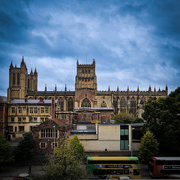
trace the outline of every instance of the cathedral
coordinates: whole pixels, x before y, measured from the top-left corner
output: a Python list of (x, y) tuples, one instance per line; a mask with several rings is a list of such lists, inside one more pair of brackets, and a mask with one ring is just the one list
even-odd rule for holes
[(7, 91), (8, 111), (8, 123), (9, 139), (16, 139), (22, 136), (22, 132), (30, 132), (33, 126), (35, 126), (49, 119), (57, 118), (63, 121), (67, 124), (74, 124), (87, 122), (92, 123), (100, 122), (101, 123), (110, 123), (110, 121), (114, 115), (120, 112), (125, 112), (134, 114), (137, 118), (142, 116), (144, 104), (150, 99), (156, 99), (168, 96), (168, 88), (166, 85), (165, 90), (152, 90), (150, 85), (148, 91), (140, 91), (138, 86), (137, 91), (130, 91), (128, 86), (127, 91), (121, 91), (118, 86), (116, 91), (111, 91), (109, 86), (108, 91), (101, 91), (97, 89), (96, 64), (94, 58), (92, 64), (80, 64), (77, 59), (77, 73), (75, 79), (75, 91), (67, 91), (66, 84), (64, 90), (65, 91), (58, 91), (56, 85), (54, 91), (47, 91), (46, 84), (44, 91), (38, 91), (38, 73), (36, 69), (29, 74), (23, 56), (20, 67), (13, 66), (12, 61), (9, 68), (9, 86)]

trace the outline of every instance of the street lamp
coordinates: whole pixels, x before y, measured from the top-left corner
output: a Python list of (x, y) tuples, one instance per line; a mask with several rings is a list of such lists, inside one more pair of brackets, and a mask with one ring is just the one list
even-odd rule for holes
[(55, 125), (53, 126), (54, 130), (54, 146), (53, 146), (55, 150)]
[(133, 130), (136, 128), (132, 128), (132, 125), (131, 127), (131, 158), (133, 155), (133, 149), (132, 144), (133, 134)]

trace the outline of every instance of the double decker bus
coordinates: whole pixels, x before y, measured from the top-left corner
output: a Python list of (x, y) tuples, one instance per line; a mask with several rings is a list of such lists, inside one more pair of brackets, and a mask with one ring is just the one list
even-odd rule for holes
[(149, 173), (152, 178), (179, 178), (180, 180), (180, 157), (151, 157), (149, 161)]
[(139, 179), (141, 178), (140, 171), (140, 166), (139, 161), (137, 157), (87, 157), (87, 171), (88, 175), (92, 175), (97, 176), (101, 178), (105, 177), (110, 176), (114, 178), (122, 176), (126, 176), (131, 178), (132, 179)]

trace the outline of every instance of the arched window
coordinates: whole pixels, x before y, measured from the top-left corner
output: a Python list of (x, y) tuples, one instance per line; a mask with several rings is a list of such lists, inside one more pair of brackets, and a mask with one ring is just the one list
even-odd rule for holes
[(122, 97), (120, 101), (120, 112), (125, 113), (126, 112), (126, 108), (127, 104), (125, 97)]
[(105, 102), (104, 100), (101, 104), (101, 107), (107, 107), (106, 103)]
[(135, 114), (136, 112), (136, 101), (134, 97), (132, 99), (131, 97), (130, 106), (130, 113)]
[(18, 72), (17, 77), (17, 85), (20, 85), (20, 74)]
[(59, 102), (60, 110), (61, 111), (65, 110), (64, 109), (64, 102), (63, 98), (60, 98)]
[(13, 85), (15, 85), (15, 73), (13, 73)]
[(30, 80), (28, 78), (28, 90), (30, 87)]
[(71, 96), (68, 100), (68, 111), (73, 111), (73, 98)]
[(81, 107), (91, 107), (91, 103), (90, 103), (89, 99), (85, 98), (82, 102)]

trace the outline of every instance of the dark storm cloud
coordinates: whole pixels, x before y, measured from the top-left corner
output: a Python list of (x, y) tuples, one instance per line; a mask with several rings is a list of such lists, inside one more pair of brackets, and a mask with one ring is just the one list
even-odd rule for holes
[[(4, 73), (3, 69), (6, 67), (6, 75), (8, 78), (8, 69), (11, 61), (19, 66), (22, 56), (25, 56), (25, 61), (29, 71), (33, 68), (37, 68), (39, 75), (39, 90), (44, 89), (44, 84), (49, 84), (48, 88), (54, 88), (54, 84), (59, 84), (59, 89), (64, 88), (64, 84), (68, 84), (72, 91), (74, 87), (74, 79), (76, 71), (76, 61), (78, 58), (80, 63), (91, 63), (94, 57), (96, 61), (96, 71), (98, 79), (98, 86), (100, 90), (107, 89), (109, 84), (115, 90), (118, 84), (122, 89), (126, 89), (128, 85), (136, 90), (139, 84), (141, 90), (146, 90), (150, 85), (163, 88), (168, 84), (172, 90), (179, 86), (180, 60), (179, 56), (180, 52), (180, 10), (180, 0), (151, 0), (153, 1), (145, 0), (141, 1), (137, 0), (114, 0), (110, 1), (98, 0), (79, 0), (65, 1), (61, 0), (49, 1), (40, 0), (36, 1), (24, 1), (2, 0), (0, 4), (0, 74)], [(0, 77), (1, 84), (7, 88), (8, 84), (5, 80)], [(6, 93), (1, 86), (0, 91)], [(51, 76), (46, 74), (51, 71)]]

